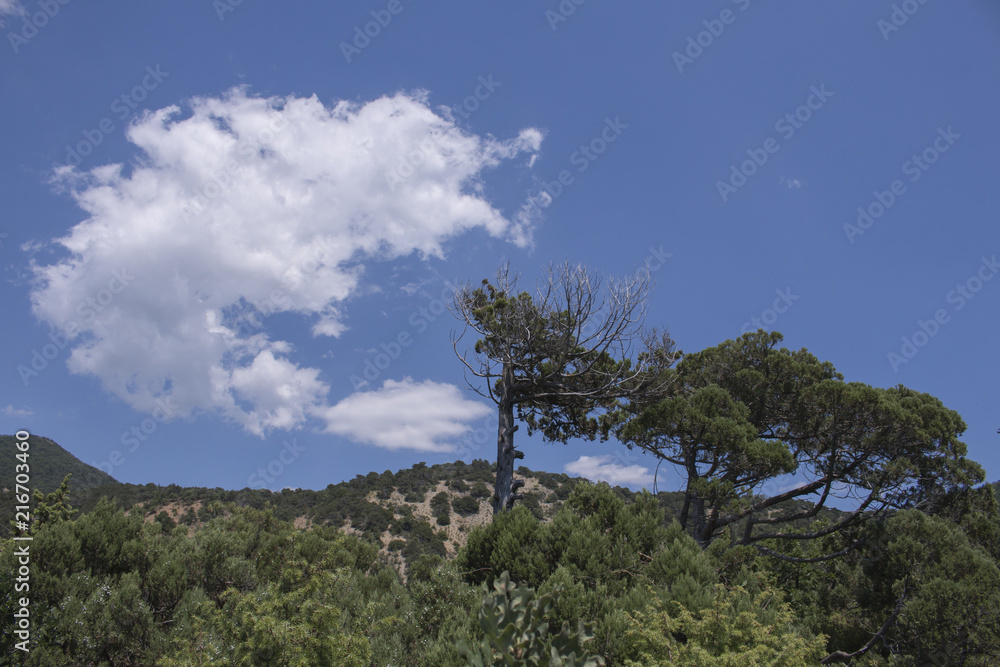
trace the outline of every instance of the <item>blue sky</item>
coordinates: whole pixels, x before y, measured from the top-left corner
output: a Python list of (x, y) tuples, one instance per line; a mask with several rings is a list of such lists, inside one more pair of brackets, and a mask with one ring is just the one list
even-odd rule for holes
[[(611, 277), (650, 267), (655, 280), (646, 323), (667, 328), (684, 351), (704, 349), (759, 325), (784, 333), (786, 345), (832, 361), (847, 379), (884, 387), (901, 384), (936, 395), (965, 418), (970, 456), (1000, 479), (997, 314), (1000, 303), (997, 162), (1000, 65), (1000, 9), (986, 0), (810, 3), (717, 0), (701, 4), (580, 0), (505, 3), (178, 1), (150, 3), (2, 0), (0, 177), (0, 308), (4, 314), (0, 432), (24, 429), (50, 438), (125, 482), (225, 487), (318, 488), (373, 471), (495, 456), (495, 410), (467, 388), (449, 340), (459, 323), (443, 308), (456, 284), (481, 281), (507, 260), (529, 286), (549, 262), (583, 263)], [(656, 462), (611, 443), (547, 444), (518, 434), (528, 467), (642, 486)]]

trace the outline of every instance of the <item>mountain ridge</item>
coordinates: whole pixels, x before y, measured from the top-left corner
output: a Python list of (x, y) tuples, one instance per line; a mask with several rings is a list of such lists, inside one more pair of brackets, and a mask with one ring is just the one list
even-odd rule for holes
[[(31, 435), (31, 488), (50, 494), (67, 474), (71, 474), (70, 503), (84, 513), (91, 511), (103, 497), (126, 511), (141, 511), (147, 522), (159, 522), (166, 530), (185, 524), (190, 532), (203, 523), (228, 512), (227, 507), (272, 508), (276, 518), (293, 523), (298, 529), (323, 524), (364, 538), (377, 545), (384, 558), (402, 570), (409, 561), (424, 554), (450, 557), (463, 546), (472, 527), (492, 521), (490, 501), (496, 465), (483, 459), (428, 465), (422, 462), (398, 471), (371, 472), (318, 490), (286, 489), (276, 492), (265, 489), (228, 490), (220, 488), (124, 483), (76, 458), (63, 447), (46, 437)], [(517, 474), (525, 480), (523, 506), (539, 520), (549, 521), (582, 478), (519, 467)], [(684, 500), (681, 491), (662, 491), (656, 494), (670, 519), (678, 517)], [(0, 533), (9, 534), (14, 502), (4, 502), (0, 514)], [(0, 454), (13, 460), (16, 440), (13, 436), (0, 436)], [(637, 493), (625, 487), (611, 486), (612, 490), (628, 503), (633, 501)], [(843, 511), (825, 507), (817, 519), (838, 517)], [(793, 500), (786, 511), (800, 511), (810, 503)], [(13, 496), (13, 489), (3, 488), (2, 496)], [(991, 486), (1000, 498), (1000, 481)]]

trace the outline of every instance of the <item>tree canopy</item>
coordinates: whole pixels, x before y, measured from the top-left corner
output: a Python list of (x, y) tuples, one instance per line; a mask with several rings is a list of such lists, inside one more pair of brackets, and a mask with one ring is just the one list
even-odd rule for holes
[[(958, 413), (943, 406), (939, 399), (901, 386), (882, 390), (859, 382), (846, 382), (830, 362), (821, 362), (805, 349), (794, 351), (777, 347), (783, 336), (761, 330), (684, 357), (671, 372), (674, 376), (664, 396), (651, 400), (639, 393), (626, 407), (617, 432), (622, 441), (675, 466), (685, 479), (685, 501), (680, 520), (704, 547), (725, 531), (736, 535), (736, 542), (777, 553), (765, 543), (822, 537), (857, 524), (863, 518), (874, 518), (889, 509), (914, 508), (927, 510), (942, 503), (954, 491), (984, 481), (983, 468), (966, 458), (966, 446), (958, 439), (966, 427)], [(826, 526), (801, 531), (794, 524), (815, 517), (836, 498), (853, 503), (857, 509)], [(791, 509), (795, 499), (809, 499), (807, 508)], [(787, 488), (775, 488), (775, 480), (782, 480)]]
[[(592, 438), (607, 430), (607, 414), (621, 397), (640, 388), (650, 392), (672, 361), (672, 343), (667, 335), (641, 331), (650, 279), (647, 271), (621, 281), (603, 281), (584, 266), (550, 267), (533, 295), (517, 288), (518, 279), (505, 264), (491, 281), (486, 278), (478, 288), (467, 286), (454, 294), (454, 312), (466, 324), (462, 334), (452, 341), (457, 355), (471, 375), (485, 380), (485, 389), (473, 387), (498, 405), (498, 466), (494, 500), (494, 513), (510, 508), (519, 497), (516, 491), (522, 484), (513, 478), (513, 462), (524, 455), (514, 447), (514, 414), (550, 441), (565, 441), (572, 437)], [(478, 337), (473, 346), (473, 359), (458, 351), (458, 344), (470, 328)], [(633, 362), (632, 353), (638, 348), (639, 353)]]

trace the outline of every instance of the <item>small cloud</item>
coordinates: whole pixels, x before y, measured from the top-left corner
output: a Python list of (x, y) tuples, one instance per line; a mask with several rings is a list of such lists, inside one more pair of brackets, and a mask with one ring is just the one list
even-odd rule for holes
[(20, 0), (0, 0), (0, 15), (8, 14), (11, 15), (20, 15), (25, 13), (23, 7), (20, 2)]
[(802, 187), (802, 181), (798, 179), (788, 179), (781, 177), (778, 184), (786, 185), (788, 189), (798, 188)]
[(23, 7), (20, 0), (0, 0), (0, 27), (5, 27), (8, 23), (2, 18), (7, 15), (16, 16), (20, 16), (28, 14)]
[(425, 452), (445, 453), (454, 451), (453, 441), (472, 429), (467, 422), (489, 415), (493, 410), (481, 403), (463, 398), (458, 386), (430, 381), (416, 382), (407, 376), (400, 381), (386, 380), (380, 389), (352, 394), (335, 405), (314, 413), (327, 421), (325, 432), (347, 437), (354, 441), (392, 450), (407, 449)]
[(609, 455), (601, 456), (582, 456), (575, 461), (565, 465), (563, 470), (567, 473), (583, 477), (594, 482), (603, 481), (616, 485), (639, 486), (644, 486), (652, 484), (653, 476), (647, 467), (636, 465), (626, 466), (616, 463), (612, 463), (613, 457)]
[(33, 415), (33, 412), (29, 409), (21, 409), (15, 408), (10, 404), (4, 408), (0, 409), (0, 412), (9, 417), (29, 417)]

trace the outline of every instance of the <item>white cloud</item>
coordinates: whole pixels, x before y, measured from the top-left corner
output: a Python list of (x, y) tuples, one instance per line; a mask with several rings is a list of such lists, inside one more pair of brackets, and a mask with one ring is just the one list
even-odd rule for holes
[(9, 15), (14, 16), (21, 16), (27, 14), (20, 0), (0, 0), (0, 28), (7, 27), (8, 22), (2, 17)]
[(258, 98), (236, 89), (219, 98), (196, 98), (186, 119), (175, 105), (148, 114), (129, 128), (127, 137), (143, 154), (134, 166), (108, 165), (81, 172), (69, 166), (58, 168), (55, 181), (68, 188), (88, 217), (57, 242), (69, 256), (51, 265), (34, 265), (33, 312), (72, 340), (68, 365), (72, 372), (96, 376), (106, 389), (140, 411), (152, 412), (158, 399), (169, 399), (182, 417), (201, 410), (223, 415), (259, 436), (272, 428), (296, 428), (324, 405), (328, 388), (315, 369), (298, 365), (292, 344), (270, 337), (266, 315), (291, 311), (309, 317), (313, 336), (338, 336), (345, 330), (343, 301), (359, 294), (363, 263), (409, 255), (442, 256), (442, 243), (473, 227), (522, 245), (531, 241), (523, 220), (509, 221), (481, 195), (483, 171), (519, 154), (538, 152), (542, 134), (530, 128), (506, 142), (467, 134), (428, 107), (425, 94), (398, 94), (362, 104), (340, 102), (329, 108), (315, 98)]
[(637, 465), (626, 466), (616, 463), (612, 463), (613, 457), (608, 455), (600, 456), (582, 456), (578, 459), (564, 466), (564, 471), (568, 474), (580, 476), (593, 481), (605, 481), (612, 485), (643, 486), (652, 484), (653, 477), (648, 468)]
[(10, 403), (9, 405), (0, 410), (5, 416), (16, 417), (30, 417), (34, 413), (29, 409), (22, 409), (14, 408)]
[(456, 386), (429, 381), (415, 382), (408, 377), (400, 381), (386, 380), (379, 390), (355, 393), (331, 407), (322, 410), (320, 414), (327, 422), (326, 432), (348, 437), (353, 440), (392, 450), (407, 449), (429, 452), (454, 452), (454, 441), (472, 429), (466, 422), (489, 415), (493, 410), (482, 403), (464, 399)]

